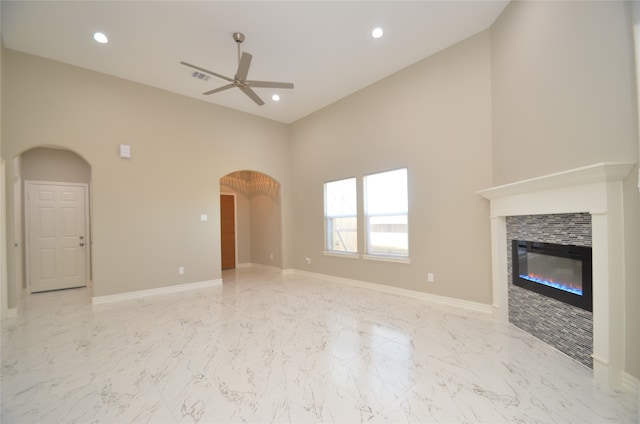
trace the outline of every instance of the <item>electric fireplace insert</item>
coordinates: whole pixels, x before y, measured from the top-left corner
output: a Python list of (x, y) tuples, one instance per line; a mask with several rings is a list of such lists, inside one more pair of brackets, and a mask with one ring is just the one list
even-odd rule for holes
[(592, 312), (592, 260), (591, 247), (513, 240), (512, 245), (512, 264), (513, 284), (518, 286)]

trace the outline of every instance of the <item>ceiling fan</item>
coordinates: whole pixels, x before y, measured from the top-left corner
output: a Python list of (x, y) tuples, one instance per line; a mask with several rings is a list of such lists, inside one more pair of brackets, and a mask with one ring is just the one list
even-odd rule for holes
[(258, 105), (261, 106), (265, 104), (252, 88), (272, 88), (293, 89), (294, 83), (246, 80), (248, 73), (252, 58), (252, 54), (240, 51), (240, 45), (245, 39), (244, 34), (237, 32), (233, 34), (234, 41), (236, 41), (238, 48), (238, 67), (234, 79), (191, 64), (183, 61), (181, 64), (203, 73), (208, 74), (225, 80), (229, 82), (228, 84), (203, 93), (203, 95), (209, 95), (230, 89), (236, 87), (238, 88)]

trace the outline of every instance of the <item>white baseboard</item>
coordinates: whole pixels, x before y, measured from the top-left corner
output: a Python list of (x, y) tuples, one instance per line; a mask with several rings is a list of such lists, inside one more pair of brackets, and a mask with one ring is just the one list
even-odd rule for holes
[(633, 376), (625, 372), (624, 372), (622, 376), (622, 389), (628, 392), (638, 394), (640, 398), (640, 380)]
[(256, 263), (241, 263), (236, 265), (236, 269), (258, 268), (268, 269), (279, 272), (283, 272), (283, 270), (279, 267), (264, 264)]
[(273, 271), (279, 272), (283, 272), (282, 268), (275, 266), (271, 265), (259, 264), (251, 262), (244, 262), (246, 263), (236, 264), (236, 269), (260, 268), (265, 269), (269, 269)]
[(468, 310), (490, 314), (494, 313), (494, 309), (491, 305), (442, 296), (406, 289), (374, 283), (337, 277), (324, 274), (316, 273), (295, 269), (283, 269), (283, 275), (301, 275), (319, 279), (383, 292), (415, 299)]
[(212, 280), (175, 285), (164, 287), (118, 294), (92, 297), (92, 303), (94, 305), (121, 301), (147, 297), (157, 295), (174, 293), (191, 290), (218, 286), (222, 285), (222, 279)]

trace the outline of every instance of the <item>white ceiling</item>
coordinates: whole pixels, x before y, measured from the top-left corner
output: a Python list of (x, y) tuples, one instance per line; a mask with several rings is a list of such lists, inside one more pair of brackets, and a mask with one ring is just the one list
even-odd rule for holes
[[(3, 1), (1, 5), (1, 34), (7, 48), (82, 67), (285, 123), (291, 123), (387, 76), (489, 27), (506, 6), (509, 0), (439, 1), (137, 1)], [(293, 82), (294, 90), (279, 90), (280, 102), (271, 101), (272, 89), (255, 88), (266, 104), (258, 107), (237, 88), (205, 97), (202, 92), (224, 85), (226, 81), (213, 77), (206, 82), (191, 77), (192, 71), (179, 63), (185, 61), (230, 77), (234, 76), (237, 66), (237, 47), (231, 35), (240, 31), (247, 37), (241, 48), (254, 56), (248, 79)], [(110, 39), (109, 45), (97, 44), (92, 37), (94, 31), (103, 31)], [(381, 26), (386, 34), (376, 41), (369, 35), (375, 26)]]

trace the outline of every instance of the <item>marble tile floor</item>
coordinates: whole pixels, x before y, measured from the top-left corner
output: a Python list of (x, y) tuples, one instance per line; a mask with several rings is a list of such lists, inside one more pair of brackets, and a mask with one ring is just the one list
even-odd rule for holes
[(242, 422), (429, 423), (637, 423), (639, 416), (636, 396), (595, 386), (591, 371), (515, 327), (495, 320), (492, 316), (320, 280), (253, 267), (223, 273), (223, 286), (92, 306), (90, 288), (27, 295), (19, 302), (18, 317), (4, 321), (2, 330), (1, 423), (227, 423)]

